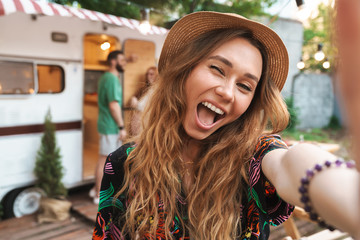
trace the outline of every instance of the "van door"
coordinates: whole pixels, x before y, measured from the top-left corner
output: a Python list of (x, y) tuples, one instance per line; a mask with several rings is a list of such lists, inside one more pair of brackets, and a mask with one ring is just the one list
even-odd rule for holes
[(96, 165), (98, 158), (98, 154), (99, 148), (98, 143), (97, 120), (98, 116), (97, 93), (97, 84), (100, 77), (108, 68), (106, 62), (107, 56), (111, 51), (121, 49), (120, 41), (115, 37), (103, 34), (87, 34), (84, 38), (84, 86), (83, 125), (84, 123), (83, 132), (83, 176), (84, 180), (89, 179), (93, 179), (94, 177)]

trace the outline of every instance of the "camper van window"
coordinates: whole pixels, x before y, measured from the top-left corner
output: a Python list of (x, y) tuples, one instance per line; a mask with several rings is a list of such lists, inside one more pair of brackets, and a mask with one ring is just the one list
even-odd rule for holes
[(64, 85), (64, 71), (60, 66), (50, 65), (37, 65), (38, 85), (38, 93), (59, 93), (63, 91), (65, 86)]
[(33, 63), (25, 62), (1, 61), (0, 62), (0, 95), (11, 94), (32, 94), (35, 92), (34, 71), (34, 67)]

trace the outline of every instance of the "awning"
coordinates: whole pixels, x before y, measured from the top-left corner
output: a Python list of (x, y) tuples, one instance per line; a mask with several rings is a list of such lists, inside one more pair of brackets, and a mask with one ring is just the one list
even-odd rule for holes
[[(58, 4), (54, 3), (49, 3), (44, 1), (26, 0), (0, 0), (0, 17), (4, 15), (8, 15), (17, 12), (23, 12), (27, 14), (54, 16), (54, 15), (66, 17), (74, 17), (82, 19), (86, 19), (94, 21), (99, 21), (114, 25), (136, 29), (140, 31), (139, 28), (140, 22), (137, 20), (125, 18), (103, 13), (90, 10), (72, 7)], [(151, 25), (151, 29), (148, 34), (166, 34), (168, 30), (164, 28)]]

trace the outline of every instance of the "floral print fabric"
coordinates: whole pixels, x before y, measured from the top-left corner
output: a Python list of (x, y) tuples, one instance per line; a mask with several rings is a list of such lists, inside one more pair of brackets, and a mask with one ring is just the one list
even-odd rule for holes
[[(277, 226), (286, 220), (292, 212), (294, 207), (286, 203), (277, 195), (275, 187), (270, 183), (261, 170), (261, 163), (264, 156), (269, 152), (275, 149), (284, 148), (288, 148), (278, 135), (269, 135), (260, 137), (253, 157), (250, 162), (249, 173), (249, 185), (242, 202), (242, 232), (239, 239), (244, 240), (263, 240), (268, 239), (270, 231), (270, 225)], [(123, 164), (133, 147), (131, 144), (126, 144), (108, 156), (104, 168), (104, 176), (102, 182), (100, 196), (100, 201), (93, 235), (93, 239), (131, 239), (127, 236), (124, 236), (121, 231), (124, 221), (124, 213), (126, 209), (128, 199), (122, 194), (117, 200), (114, 197), (121, 187), (123, 180), (124, 173)], [(190, 239), (186, 230), (184, 239), (183, 234), (184, 229), (181, 229), (180, 221), (176, 216), (170, 229), (172, 237), (179, 240)], [(161, 219), (158, 227), (156, 239), (160, 240), (165, 239), (164, 226), (161, 226)], [(160, 200), (159, 209), (159, 213), (164, 214), (163, 207)], [(180, 208), (187, 207), (178, 198)], [(152, 239), (151, 236), (145, 236), (144, 239)]]

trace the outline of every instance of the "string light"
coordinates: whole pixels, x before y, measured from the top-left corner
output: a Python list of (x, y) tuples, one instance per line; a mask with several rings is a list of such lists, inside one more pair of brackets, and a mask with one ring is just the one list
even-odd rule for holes
[(322, 50), (323, 45), (322, 44), (318, 44), (318, 50), (315, 54), (314, 57), (316, 61), (322, 61), (325, 57), (325, 55), (323, 51)]
[(151, 28), (151, 25), (149, 21), (150, 17), (150, 9), (146, 8), (140, 11), (141, 15), (141, 22), (139, 26), (139, 31), (143, 34), (145, 35), (150, 32)]
[(304, 3), (303, 0), (296, 0), (297, 7), (301, 7)]
[(329, 69), (330, 67), (330, 63), (328, 59), (326, 58), (325, 62), (322, 63), (324, 64), (322, 64), (325, 69)]
[(305, 68), (305, 64), (302, 58), (301, 58), (299, 62), (297, 64), (297, 68), (301, 70)]

